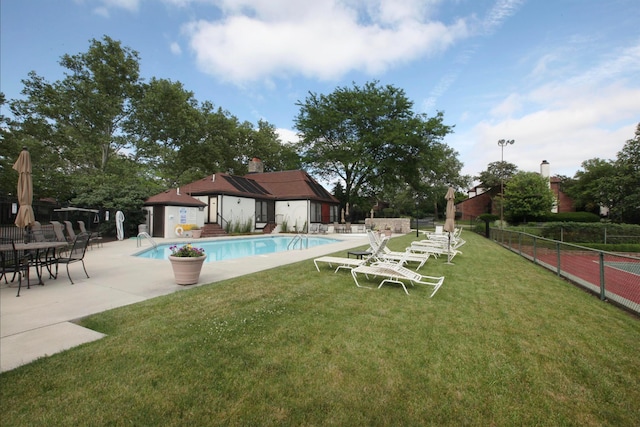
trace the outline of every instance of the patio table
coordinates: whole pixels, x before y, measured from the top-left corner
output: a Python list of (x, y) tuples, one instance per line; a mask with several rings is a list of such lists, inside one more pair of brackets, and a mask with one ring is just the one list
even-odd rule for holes
[[(46, 266), (50, 274), (55, 278), (51, 273), (50, 266), (50, 259), (55, 259), (55, 251), (60, 248), (67, 247), (69, 243), (65, 242), (53, 241), (43, 241), (45, 242), (14, 243), (16, 250), (34, 253), (34, 264), (38, 278), (38, 284), (43, 285), (41, 274), (42, 267)], [(10, 244), (0, 244), (0, 251), (6, 252), (13, 251), (13, 246)], [(53, 250), (52, 258), (42, 259), (40, 255), (44, 251), (45, 255), (49, 250)]]

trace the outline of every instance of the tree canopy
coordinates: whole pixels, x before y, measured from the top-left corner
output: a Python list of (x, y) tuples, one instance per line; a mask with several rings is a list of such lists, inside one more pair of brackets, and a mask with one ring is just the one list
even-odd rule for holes
[(590, 212), (598, 213), (601, 205), (610, 209), (610, 218), (619, 222), (640, 223), (640, 175), (640, 123), (638, 123), (633, 139), (628, 139), (615, 160), (605, 160), (597, 158), (587, 160), (582, 163), (582, 169), (577, 172), (574, 177), (566, 183), (566, 193), (575, 201), (577, 209), (583, 209)]
[(479, 181), (482, 187), (487, 190), (500, 187), (502, 182), (506, 183), (519, 171), (515, 164), (504, 161), (497, 161), (488, 164), (487, 170), (481, 172), (475, 179)]
[(439, 112), (434, 118), (412, 112), (413, 104), (402, 90), (390, 85), (383, 86), (376, 82), (370, 82), (361, 87), (354, 83), (351, 87), (339, 87), (328, 95), (310, 93), (304, 101), (297, 101), (300, 111), (295, 120), (295, 126), (301, 137), (298, 147), (304, 165), (314, 174), (328, 181), (339, 179), (344, 185), (345, 200), (349, 202), (364, 197), (376, 198), (384, 193), (392, 194), (399, 188), (410, 187), (415, 193), (437, 184), (458, 184), (465, 181), (459, 174), (462, 165), (457, 158), (457, 153), (441, 141), (453, 128), (444, 124), (443, 113)]
[[(16, 180), (10, 167), (23, 145), (29, 148), (33, 158), (34, 198), (53, 198), (62, 203), (71, 202), (93, 207), (139, 209), (146, 198), (166, 188), (184, 184), (219, 171), (240, 174), (247, 173), (247, 161), (253, 157), (262, 158), (266, 170), (299, 169), (300, 162), (293, 146), (281, 144), (273, 125), (260, 120), (257, 127), (248, 122), (241, 122), (229, 113), (207, 101), (200, 103), (178, 82), (155, 78), (146, 83), (139, 77), (139, 53), (106, 36), (101, 40), (90, 40), (88, 52), (62, 56), (60, 64), (66, 71), (60, 81), (50, 82), (32, 71), (24, 81), (23, 99), (7, 101), (14, 118), (1, 117), (2, 154), (0, 158), (0, 173), (4, 194), (13, 194)], [(3, 94), (0, 100), (4, 105), (5, 99)]]
[(544, 178), (535, 172), (517, 172), (505, 186), (504, 197), (504, 206), (505, 214), (511, 221), (518, 222), (524, 222), (538, 218), (542, 218), (550, 213), (555, 201), (555, 197), (548, 184), (548, 180)]

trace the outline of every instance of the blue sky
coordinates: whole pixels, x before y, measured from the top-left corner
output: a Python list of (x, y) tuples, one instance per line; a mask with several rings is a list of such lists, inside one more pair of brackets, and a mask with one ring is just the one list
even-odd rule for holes
[(456, 127), (444, 142), (459, 152), (464, 174), (477, 175), (492, 161), (500, 161), (499, 139), (515, 139), (515, 144), (504, 149), (504, 159), (526, 171), (538, 171), (542, 160), (550, 161), (552, 174), (573, 176), (584, 160), (593, 158), (614, 159), (640, 121), (640, 0), (56, 0), (3, 0), (0, 5), (0, 89), (9, 100), (21, 97), (22, 81), (32, 70), (52, 83), (64, 76), (58, 63), (61, 55), (87, 52), (90, 40), (108, 36), (139, 52), (142, 78), (163, 78), (181, 82), (201, 102), (208, 100), (239, 118), (255, 124), (262, 118), (277, 127), (284, 141), (295, 139), (293, 121), (308, 92), (330, 93), (337, 87), (377, 80), (403, 89), (414, 104), (414, 111), (431, 115), (443, 110), (446, 123)]

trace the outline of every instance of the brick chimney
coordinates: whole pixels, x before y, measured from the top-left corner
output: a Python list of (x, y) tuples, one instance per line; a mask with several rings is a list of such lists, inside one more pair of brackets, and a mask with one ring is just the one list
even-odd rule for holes
[(255, 157), (249, 162), (248, 167), (248, 171), (250, 174), (253, 173), (263, 173), (264, 171), (264, 167), (263, 163), (259, 158)]

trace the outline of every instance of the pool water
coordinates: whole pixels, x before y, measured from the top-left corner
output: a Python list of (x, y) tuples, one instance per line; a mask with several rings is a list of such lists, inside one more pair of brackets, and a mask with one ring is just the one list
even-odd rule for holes
[[(204, 249), (207, 257), (205, 262), (210, 262), (234, 259), (251, 256), (269, 254), (295, 249), (300, 249), (300, 241), (298, 241), (290, 248), (288, 248), (295, 236), (271, 236), (269, 237), (226, 239), (192, 242), (193, 246)], [(137, 254), (135, 256), (143, 258), (167, 260), (171, 252), (170, 247), (177, 244), (164, 244)], [(310, 248), (321, 245), (338, 242), (341, 240), (321, 237), (310, 237), (302, 239), (302, 248)], [(178, 246), (182, 246), (185, 243), (179, 243)]]

